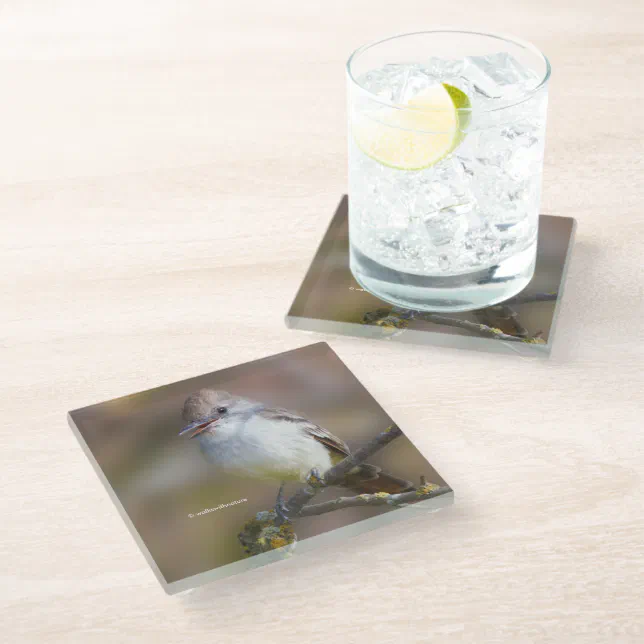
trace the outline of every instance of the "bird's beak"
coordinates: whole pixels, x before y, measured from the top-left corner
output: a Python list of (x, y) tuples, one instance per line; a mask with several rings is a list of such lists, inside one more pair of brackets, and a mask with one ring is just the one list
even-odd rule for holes
[(192, 432), (189, 437), (191, 439), (197, 436), (207, 429), (210, 426), (214, 424), (217, 421), (212, 419), (206, 419), (208, 420), (203, 420), (192, 423), (183, 428), (179, 433), (179, 436), (183, 436)]

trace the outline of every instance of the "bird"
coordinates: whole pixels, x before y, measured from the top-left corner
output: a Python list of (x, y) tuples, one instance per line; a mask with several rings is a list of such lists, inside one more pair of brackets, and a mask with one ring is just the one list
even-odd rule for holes
[[(183, 405), (182, 417), (188, 424), (178, 434), (197, 439), (202, 453), (206, 460), (227, 474), (280, 482), (279, 498), (285, 482), (290, 481), (306, 482), (312, 472), (319, 476), (351, 454), (345, 442), (327, 430), (297, 413), (282, 408), (270, 407), (258, 401), (214, 389), (202, 389), (188, 396)], [(339, 485), (364, 493), (382, 492), (397, 493), (414, 489), (411, 482), (386, 473), (376, 466), (364, 463), (351, 470)]]

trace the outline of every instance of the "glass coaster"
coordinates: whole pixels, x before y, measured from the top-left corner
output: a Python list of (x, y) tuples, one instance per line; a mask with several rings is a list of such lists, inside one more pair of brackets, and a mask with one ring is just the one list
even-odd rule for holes
[[(71, 411), (67, 416), (77, 439), (164, 589), (170, 594), (291, 557), (406, 518), (431, 513), (453, 502), (452, 489), (325, 341), (314, 344)], [(100, 533), (92, 536), (100, 549)], [(289, 584), (287, 571), (283, 584)]]
[(471, 312), (446, 314), (419, 312), (400, 308), (383, 301), (361, 288), (352, 276), (349, 266), (348, 217), (348, 197), (344, 195), (286, 317), (287, 326), (295, 329), (479, 350), (485, 350), (529, 356), (548, 356), (552, 347), (555, 325), (571, 251), (576, 222), (573, 218), (545, 215), (539, 217), (539, 238), (535, 273), (532, 280), (523, 291), (504, 303)]

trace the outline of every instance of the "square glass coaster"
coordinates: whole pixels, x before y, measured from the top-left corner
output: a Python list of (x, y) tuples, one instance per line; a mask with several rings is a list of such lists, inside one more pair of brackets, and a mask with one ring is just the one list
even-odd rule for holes
[[(326, 343), (325, 341), (71, 411), (67, 418), (83, 450), (165, 591), (172, 594), (296, 555), (420, 513), (425, 515), (453, 502), (453, 490)], [(276, 502), (281, 483), (286, 508)], [(100, 549), (100, 533), (92, 537)]]
[(529, 356), (548, 356), (552, 346), (557, 315), (570, 256), (576, 223), (573, 218), (545, 215), (540, 215), (536, 269), (532, 280), (523, 291), (506, 302), (480, 310), (462, 313), (429, 313), (406, 310), (383, 301), (361, 288), (352, 275), (349, 267), (348, 198), (344, 195), (286, 317), (286, 325), (295, 329), (470, 349), (485, 350)]

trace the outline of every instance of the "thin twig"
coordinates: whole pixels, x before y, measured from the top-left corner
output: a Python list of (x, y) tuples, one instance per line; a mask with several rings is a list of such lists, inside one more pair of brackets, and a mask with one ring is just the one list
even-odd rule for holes
[(518, 305), (536, 302), (556, 301), (558, 297), (558, 292), (536, 292), (538, 293), (526, 294), (521, 293), (514, 297), (509, 299), (505, 303), (513, 306)]
[(403, 435), (402, 430), (396, 425), (392, 425), (388, 428), (379, 434), (364, 446), (345, 458), (327, 471), (324, 476), (324, 480), (328, 486), (342, 481), (348, 472), (365, 461), (373, 454), (386, 446), (397, 438)]
[(419, 313), (416, 317), (441, 325), (464, 329), (492, 339), (514, 342), (523, 342), (524, 338), (510, 335), (503, 332), (500, 329), (483, 324), (476, 323), (471, 321), (448, 317), (443, 315), (431, 313)]
[(479, 309), (472, 311), (472, 313), (478, 322), (485, 325), (489, 326), (493, 326), (492, 318), (490, 314), (490, 308), (485, 308), (483, 309)]
[(534, 338), (530, 338), (526, 330), (515, 320), (519, 334), (515, 336), (505, 333), (501, 329), (485, 324), (468, 321), (428, 312), (412, 311), (407, 311), (404, 317), (398, 319), (399, 312), (393, 310), (381, 318), (383, 310), (379, 310), (364, 315), (363, 324), (371, 324), (400, 329), (400, 333), (406, 328), (411, 320), (420, 319), (440, 325), (463, 329), (481, 336), (503, 341), (515, 342), (534, 343)]
[(529, 337), (529, 331), (519, 322), (518, 313), (513, 308), (506, 304), (500, 304), (490, 308), (492, 308), (495, 312), (498, 312), (500, 318), (510, 322), (514, 328), (514, 332), (518, 337), (525, 338)]
[(324, 487), (342, 482), (348, 472), (365, 461), (373, 454), (387, 445), (395, 439), (402, 435), (402, 431), (397, 425), (393, 425), (379, 434), (366, 445), (351, 454), (331, 468), (321, 477), (312, 471), (307, 478), (307, 484), (290, 497), (286, 503), (285, 507), (289, 516), (299, 516), (302, 510), (317, 494)]
[(324, 480), (316, 477), (309, 476), (307, 479), (307, 485), (306, 485), (299, 489), (291, 496), (285, 504), (285, 508), (288, 515), (290, 517), (299, 515), (303, 507), (313, 499), (324, 486)]
[(427, 484), (411, 491), (395, 494), (380, 492), (373, 494), (362, 494), (351, 497), (340, 497), (334, 500), (324, 502), (303, 507), (300, 512), (299, 517), (315, 516), (344, 508), (387, 505), (395, 507), (439, 496), (452, 490), (447, 486), (439, 486), (431, 484)]

